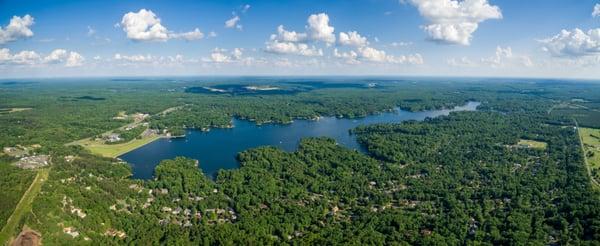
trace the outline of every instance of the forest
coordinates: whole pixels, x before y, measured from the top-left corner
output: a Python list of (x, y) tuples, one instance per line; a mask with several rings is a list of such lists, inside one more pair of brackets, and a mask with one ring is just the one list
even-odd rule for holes
[[(41, 145), (37, 152), (52, 155), (51, 171), (28, 213), (19, 222), (39, 232), (45, 245), (96, 245), (100, 244), (173, 245), (253, 245), (257, 244), (294, 245), (314, 244), (323, 245), (353, 244), (358, 245), (597, 245), (600, 240), (600, 187), (594, 186), (588, 174), (575, 121), (586, 127), (598, 127), (595, 112), (600, 109), (600, 83), (542, 80), (510, 81), (486, 80), (464, 82), (441, 79), (361, 79), (300, 81), (289, 78), (273, 78), (256, 84), (289, 86), (294, 83), (323, 82), (299, 93), (281, 94), (207, 94), (186, 92), (186, 88), (220, 84), (191, 78), (174, 81), (149, 80), (105, 81), (45, 81), (38, 83), (0, 84), (0, 108), (32, 108), (28, 110), (0, 114), (0, 147)], [(100, 157), (79, 146), (65, 144), (121, 127), (129, 122), (113, 120), (118, 112), (151, 114), (145, 121), (153, 130), (171, 129), (179, 133), (190, 128), (230, 127), (232, 118), (252, 120), (259, 124), (288, 123), (296, 119), (311, 119), (319, 116), (358, 117), (399, 108), (412, 111), (445, 108), (463, 104), (467, 101), (482, 102), (477, 111), (452, 113), (448, 116), (388, 124), (365, 125), (351, 130), (366, 152), (347, 149), (326, 138), (303, 138), (296, 151), (288, 152), (268, 145), (238, 153), (240, 168), (220, 171), (214, 179), (203, 175), (201, 162), (182, 157), (162, 161), (155, 169), (153, 180), (131, 179), (131, 166), (119, 159)], [(11, 165), (18, 158), (0, 153), (0, 185), (2, 192), (0, 227), (4, 223), (35, 176), (35, 170), (22, 170)], [(545, 148), (530, 148), (518, 143), (524, 139), (544, 143)], [(377, 88), (347, 86), (377, 81)], [(229, 86), (234, 79), (221, 81)], [(177, 110), (163, 112), (175, 106)]]

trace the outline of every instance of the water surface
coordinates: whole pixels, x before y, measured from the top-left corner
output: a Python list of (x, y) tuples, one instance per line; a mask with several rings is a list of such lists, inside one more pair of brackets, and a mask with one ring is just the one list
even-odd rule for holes
[(132, 165), (134, 178), (147, 179), (152, 177), (154, 168), (161, 160), (173, 158), (179, 156), (183, 156), (199, 160), (200, 166), (206, 175), (212, 176), (220, 169), (228, 169), (240, 167), (236, 157), (239, 152), (252, 148), (268, 145), (275, 146), (287, 151), (294, 151), (302, 138), (323, 136), (333, 138), (338, 143), (348, 148), (360, 150), (360, 146), (353, 135), (349, 134), (349, 130), (361, 125), (380, 123), (395, 123), (410, 120), (421, 120), (448, 114), (454, 111), (475, 111), (480, 102), (469, 102), (465, 105), (449, 109), (412, 112), (401, 110), (368, 116), (363, 118), (353, 119), (329, 117), (323, 117), (316, 121), (304, 120), (297, 120), (290, 124), (275, 124), (257, 125), (253, 122), (242, 120), (233, 119), (234, 128), (228, 129), (212, 129), (208, 133), (196, 130), (188, 130), (185, 138), (167, 139), (160, 139), (120, 156), (124, 160)]

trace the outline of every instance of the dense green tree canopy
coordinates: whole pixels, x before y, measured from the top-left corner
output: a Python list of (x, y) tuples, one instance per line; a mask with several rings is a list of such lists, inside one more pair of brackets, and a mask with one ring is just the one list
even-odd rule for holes
[[(598, 126), (597, 113), (600, 108), (600, 88), (597, 84), (549, 82), (518, 83), (493, 81), (448, 83), (441, 81), (386, 81), (377, 89), (333, 87), (282, 95), (223, 95), (188, 93), (182, 88), (197, 85), (195, 81), (185, 82), (144, 81), (132, 82), (34, 84), (0, 86), (0, 108), (33, 108), (22, 112), (0, 112), (0, 147), (43, 145), (35, 151), (53, 156), (50, 176), (32, 205), (32, 209), (21, 222), (42, 233), (43, 244), (106, 244), (167, 245), (310, 244), (502, 245), (597, 244), (600, 240), (600, 193), (592, 185), (585, 166), (573, 118), (587, 126)], [(327, 138), (305, 138), (293, 153), (267, 146), (239, 152), (240, 169), (221, 170), (213, 180), (202, 173), (202, 164), (187, 158), (166, 159), (157, 166), (152, 180), (130, 180), (130, 166), (116, 159), (99, 157), (80, 147), (64, 144), (123, 126), (132, 121), (112, 119), (120, 112), (153, 114), (146, 121), (151, 129), (168, 129), (180, 133), (190, 128), (228, 127), (233, 116), (259, 123), (285, 123), (295, 119), (328, 116), (358, 117), (399, 107), (414, 111), (455, 106), (469, 100), (483, 102), (476, 112), (454, 112), (448, 116), (417, 122), (361, 126), (351, 131), (367, 152), (346, 149)], [(21, 170), (11, 165), (15, 158), (3, 154), (0, 160), (1, 218), (3, 223), (32, 179), (35, 171)], [(546, 148), (528, 148), (517, 144), (521, 138), (546, 143)]]

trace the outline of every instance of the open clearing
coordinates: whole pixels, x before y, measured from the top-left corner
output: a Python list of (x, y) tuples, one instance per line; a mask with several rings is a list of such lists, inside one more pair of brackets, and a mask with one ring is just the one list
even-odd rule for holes
[(547, 144), (548, 143), (539, 141), (522, 139), (518, 142), (518, 145), (523, 146), (527, 146), (528, 148), (541, 149), (545, 149), (547, 148)]
[[(65, 145), (80, 145), (94, 153), (106, 157), (110, 157), (114, 158), (133, 150), (152, 142), (164, 136), (162, 135), (154, 133), (148, 135), (142, 134), (140, 139), (136, 138), (129, 142), (117, 144), (107, 144), (103, 141), (97, 141), (92, 138), (81, 139), (67, 144)], [(131, 127), (136, 127), (143, 121), (145, 117), (134, 117), (134, 122), (118, 128), (121, 130)], [(181, 106), (168, 108), (156, 115), (164, 115), (170, 112), (181, 109), (184, 106)], [(118, 117), (124, 117), (125, 111), (118, 112)], [(101, 134), (106, 135), (113, 133), (115, 131), (113, 130)]]
[[(160, 136), (156, 134), (152, 134), (147, 136), (142, 136), (141, 140), (136, 138), (129, 142), (117, 144), (107, 144), (102, 140), (96, 140), (92, 137), (79, 140), (66, 144), (67, 145), (80, 145), (89, 150), (93, 153), (106, 157), (113, 157), (113, 158), (149, 143), (156, 140), (160, 138)], [(134, 127), (138, 126), (142, 119), (137, 119), (132, 123), (128, 124), (117, 129), (123, 130), (129, 127)], [(114, 132), (113, 130), (101, 134), (104, 135), (108, 135)]]
[(33, 201), (41, 189), (44, 182), (48, 179), (50, 168), (45, 168), (43, 169), (39, 169), (37, 174), (34, 180), (27, 191), (24, 194), (4, 227), (0, 232), (0, 243), (4, 242), (8, 242), (15, 234), (22, 219), (23, 215), (31, 211), (31, 205)]
[(92, 139), (85, 139), (76, 142), (80, 145), (91, 151), (92, 153), (100, 155), (106, 157), (116, 157), (123, 154), (147, 144), (162, 137), (158, 135), (154, 134), (149, 136), (145, 136), (140, 139), (135, 139), (131, 141), (126, 143), (116, 144), (106, 144), (103, 142), (95, 141)]
[(21, 231), (17, 237), (9, 244), (11, 245), (41, 245), (41, 234), (31, 229), (26, 226), (24, 226), (23, 231)]
[(600, 180), (600, 129), (586, 128), (579, 128), (579, 134), (581, 138), (584, 155), (586, 160), (586, 164), (593, 182), (600, 188), (598, 181)]
[(3, 114), (12, 113), (24, 111), (30, 110), (33, 108), (4, 108), (0, 109), (0, 114)]

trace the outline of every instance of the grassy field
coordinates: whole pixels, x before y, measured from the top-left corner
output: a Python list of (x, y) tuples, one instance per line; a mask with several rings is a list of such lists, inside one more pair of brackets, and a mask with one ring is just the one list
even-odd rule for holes
[(598, 181), (600, 181), (600, 129), (586, 128), (579, 128), (579, 133), (582, 140), (584, 152), (586, 159), (586, 163), (589, 167), (591, 176), (595, 181), (594, 183), (598, 184)]
[(521, 139), (518, 143), (518, 145), (524, 145), (530, 147), (528, 148), (542, 149), (546, 149), (547, 147), (547, 143), (545, 142), (536, 141), (532, 140)]
[[(129, 142), (120, 144), (106, 144), (100, 141), (94, 141), (93, 138), (89, 138), (78, 140), (65, 145), (80, 145), (91, 151), (92, 153), (100, 155), (106, 157), (117, 157), (128, 152), (147, 144), (152, 142), (162, 137), (161, 135), (153, 134), (148, 136), (144, 136), (140, 139), (135, 139)], [(134, 127), (139, 125), (144, 119), (135, 119), (134, 122), (128, 124), (124, 126), (117, 128), (122, 130), (128, 127)], [(175, 107), (169, 108), (157, 114), (164, 114), (180, 109), (182, 106)], [(126, 112), (124, 111), (118, 112), (118, 116), (124, 116)], [(103, 135), (107, 135), (115, 132), (112, 130), (107, 132), (103, 133)]]
[(17, 234), (18, 227), (20, 224), (22, 217), (31, 210), (31, 205), (33, 201), (38, 194), (41, 189), (42, 185), (48, 178), (50, 170), (48, 167), (43, 169), (39, 169), (35, 178), (29, 188), (24, 194), (10, 217), (5, 225), (0, 232), (0, 243), (5, 243), (9, 241), (13, 236)]
[(33, 109), (31, 108), (7, 108), (5, 109), (0, 109), (0, 114), (5, 113), (12, 113), (24, 111)]
[(5, 225), (23, 195), (31, 185), (37, 173), (36, 171), (21, 169), (9, 163), (0, 163), (0, 187), (4, 187), (0, 191), (0, 229)]
[(92, 139), (86, 139), (75, 142), (84, 147), (92, 152), (92, 153), (107, 157), (116, 157), (123, 154), (147, 144), (152, 142), (162, 137), (158, 135), (152, 135), (150, 136), (146, 136), (139, 139), (135, 139), (129, 142), (120, 144), (106, 144), (102, 142), (96, 141)]
[[(160, 135), (152, 134), (153, 135), (144, 136), (140, 139), (136, 138), (129, 142), (118, 144), (107, 144), (103, 141), (96, 141), (92, 138), (88, 138), (75, 141), (67, 144), (68, 145), (80, 145), (89, 150), (93, 153), (106, 157), (116, 157), (154, 141), (160, 138)], [(131, 127), (138, 126), (140, 121), (136, 121), (126, 125), (119, 128), (121, 131), (127, 127)], [(102, 135), (107, 135), (112, 133), (114, 131), (108, 131)]]

